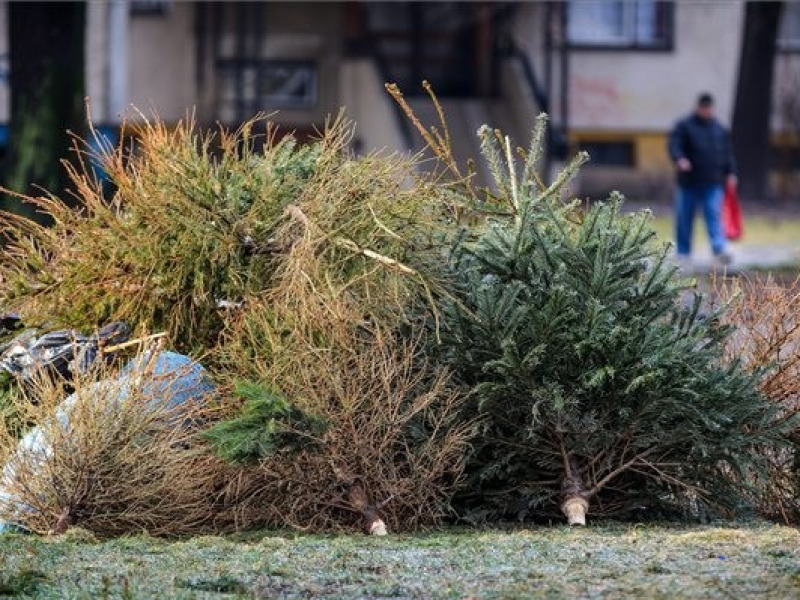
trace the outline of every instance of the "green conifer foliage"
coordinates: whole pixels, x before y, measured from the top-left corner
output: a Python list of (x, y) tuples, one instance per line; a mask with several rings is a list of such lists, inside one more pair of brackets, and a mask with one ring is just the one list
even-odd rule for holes
[(247, 381), (238, 381), (235, 388), (235, 394), (244, 400), (240, 413), (234, 418), (218, 422), (205, 433), (204, 437), (211, 442), (217, 455), (234, 464), (243, 464), (252, 463), (275, 454), (279, 451), (297, 452), (314, 447), (325, 430), (327, 425), (323, 419), (307, 415), (293, 405), (281, 394), (272, 390), (268, 387)]
[(500, 189), (498, 201), (508, 207), (509, 218), (497, 218), (465, 236), (451, 253), (450, 270), (458, 291), (442, 314), (440, 357), (475, 394), (470, 410), (482, 416), (483, 432), (475, 447), (463, 506), (475, 516), (545, 516), (560, 506), (573, 522), (580, 522), (587, 507), (593, 514), (617, 514), (671, 504), (733, 507), (741, 496), (737, 475), (756, 468), (753, 445), (772, 441), (773, 410), (756, 389), (756, 377), (722, 361), (722, 342), (727, 334), (714, 316), (700, 315), (701, 298), (696, 294), (689, 308), (680, 302), (687, 289), (666, 259), (668, 249), (656, 247), (646, 213), (621, 214), (619, 196), (585, 210), (561, 200), (563, 188), (585, 157), (578, 157), (548, 189), (536, 183), (535, 163), (545, 121), (541, 118), (521, 177), (517, 177), (508, 139), (483, 130), (484, 148)]

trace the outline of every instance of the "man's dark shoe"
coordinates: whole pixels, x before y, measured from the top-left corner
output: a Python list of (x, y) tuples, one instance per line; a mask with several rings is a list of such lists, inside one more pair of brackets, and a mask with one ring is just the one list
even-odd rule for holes
[(716, 263), (720, 266), (728, 266), (733, 262), (733, 258), (731, 254), (725, 251), (720, 251), (722, 252), (715, 253), (715, 259)]

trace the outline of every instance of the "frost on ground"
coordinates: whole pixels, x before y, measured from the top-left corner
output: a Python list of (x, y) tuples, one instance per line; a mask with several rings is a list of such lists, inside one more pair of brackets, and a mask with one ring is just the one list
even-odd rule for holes
[(736, 597), (785, 598), (800, 596), (800, 534), (796, 529), (761, 523), (708, 526), (607, 524), (579, 530), (560, 527), (505, 530), (450, 530), (422, 535), (373, 538), (358, 536), (325, 537), (270, 533), (237, 538), (205, 537), (169, 542), (148, 537), (129, 537), (100, 543), (81, 530), (72, 530), (55, 542), (17, 535), (0, 536), (0, 595), (22, 595), (27, 597), (222, 598), (468, 598), (577, 597), (586, 598), (725, 598)]

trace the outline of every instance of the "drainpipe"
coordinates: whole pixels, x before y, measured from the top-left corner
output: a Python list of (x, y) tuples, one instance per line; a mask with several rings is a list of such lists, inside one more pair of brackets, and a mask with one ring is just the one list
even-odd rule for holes
[[(553, 7), (552, 2), (546, 2), (544, 6), (544, 13), (543, 28), (544, 34), (545, 88), (548, 98), (552, 99), (554, 97), (553, 90), (553, 44), (552, 19)], [(551, 121), (547, 133), (547, 150), (545, 156), (544, 172), (549, 176), (551, 172), (555, 151), (555, 139), (553, 132), (554, 123), (552, 114), (550, 114)], [(553, 109), (549, 106), (540, 108), (549, 112)]]
[(113, 0), (109, 2), (108, 29), (108, 79), (107, 110), (106, 117), (108, 124), (120, 124), (123, 118), (123, 114), (128, 104), (129, 46), (128, 36), (129, 32), (129, 0)]
[(568, 145), (569, 125), (569, 105), (570, 53), (567, 38), (567, 5), (562, 3), (559, 7), (560, 11), (559, 22), (559, 36), (561, 57), (561, 71), (560, 76), (561, 90), (560, 94), (561, 106), (561, 127), (564, 140)]
[(107, 5), (107, 37), (106, 41), (107, 55), (105, 84), (106, 88), (104, 114), (100, 123), (94, 124), (95, 135), (89, 137), (90, 161), (95, 175), (107, 193), (110, 189), (110, 176), (103, 168), (101, 162), (96, 156), (105, 154), (119, 144), (121, 133), (120, 128), (128, 101), (128, 52), (129, 6), (128, 0), (111, 0)]

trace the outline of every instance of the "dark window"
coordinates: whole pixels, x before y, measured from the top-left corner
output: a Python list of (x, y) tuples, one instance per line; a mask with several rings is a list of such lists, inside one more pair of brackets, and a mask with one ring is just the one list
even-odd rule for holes
[[(270, 39), (268, 15), (273, 5), (266, 2), (199, 2), (194, 5), (197, 12), (196, 28), (198, 37), (197, 76), (198, 85), (205, 88), (206, 64), (213, 65), (214, 109), (213, 113), (217, 119), (229, 125), (240, 123), (260, 112), (284, 109), (307, 111), (316, 107), (319, 99), (320, 65), (315, 47), (323, 41), (321, 37), (311, 36), (313, 44), (304, 49), (300, 43), (297, 50), (270, 48), (267, 43)], [(304, 34), (298, 33), (298, 39), (304, 39)]]
[(672, 48), (673, 41), (674, 8), (672, 2), (653, 0), (570, 0), (566, 6), (566, 27), (567, 41), (570, 46), (579, 47), (625, 49), (645, 49), (668, 50)]
[(425, 95), (421, 87), (422, 80), (429, 81), (439, 96), (466, 96), (481, 95), (481, 87), (490, 87), (480, 80), (487, 69), (491, 72), (493, 53), (490, 22), (479, 3), (451, 2), (364, 2), (366, 34), (371, 41), (379, 62), (384, 71), (383, 76), (398, 84), (406, 95)]
[(166, 15), (170, 11), (171, 0), (132, 0), (130, 4), (130, 13), (134, 15), (141, 16), (147, 15), (154, 16)]
[(585, 150), (589, 153), (590, 159), (589, 166), (610, 166), (635, 167), (635, 158), (634, 145), (632, 141), (599, 141), (595, 142), (589, 141), (581, 141), (579, 144), (581, 150)]
[(773, 144), (770, 149), (770, 164), (773, 169), (800, 170), (800, 146), (796, 145), (775, 145)]

